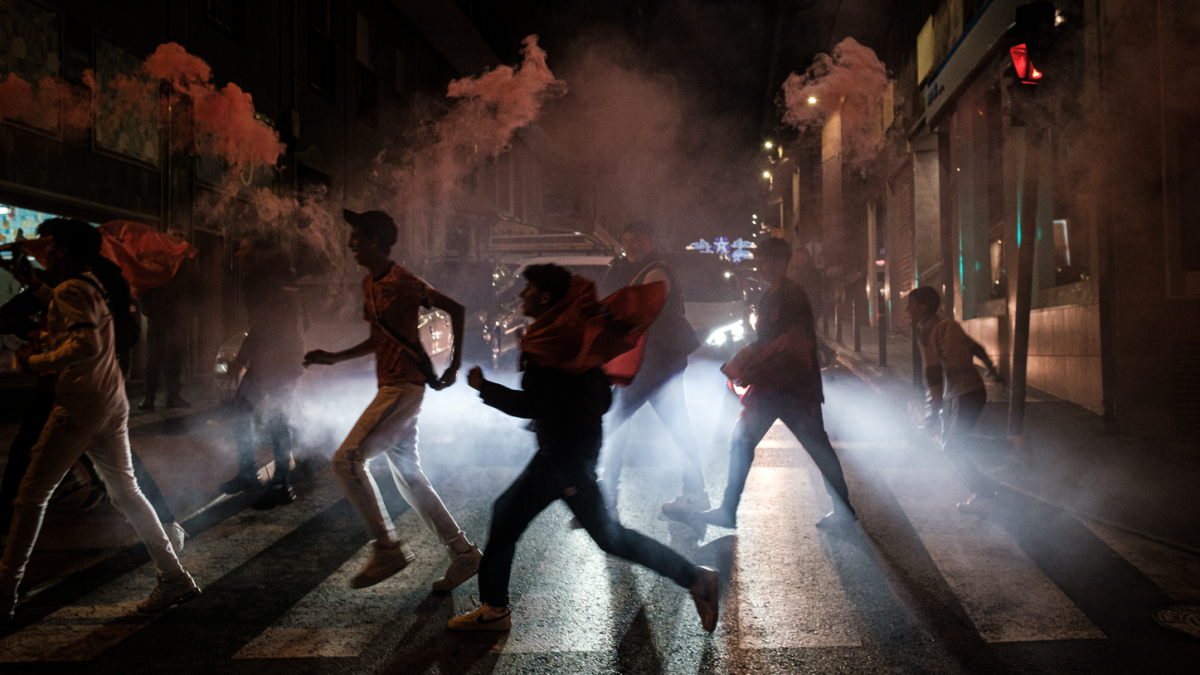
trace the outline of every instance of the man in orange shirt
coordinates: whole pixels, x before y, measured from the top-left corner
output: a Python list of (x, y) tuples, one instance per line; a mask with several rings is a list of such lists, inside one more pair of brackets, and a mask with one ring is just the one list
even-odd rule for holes
[[(432, 583), (434, 591), (449, 591), (476, 574), (482, 555), (476, 546), (469, 542), (421, 470), (417, 448), (417, 419), (427, 382), (437, 390), (452, 385), (461, 363), (465, 311), (462, 305), (432, 288), (389, 257), (399, 232), (392, 218), (382, 210), (357, 213), (345, 209), (343, 216), (351, 228), (348, 246), (369, 274), (362, 280), (365, 303), (364, 319), (371, 323), (370, 336), (360, 344), (339, 352), (316, 350), (306, 353), (303, 365), (327, 365), (375, 354), (379, 392), (333, 457), (333, 467), (341, 488), (366, 522), (374, 541), (374, 554), (352, 583), (357, 589), (374, 585), (402, 570), (414, 557), (405, 544), (396, 538), (376, 484), (367, 466), (371, 458), (385, 454), (400, 493), (447, 548), (451, 561), (445, 575)], [(420, 308), (445, 310), (451, 317), (454, 340), (452, 362), (440, 379), (432, 381), (422, 372), (414, 353), (420, 350), (418, 323)]]

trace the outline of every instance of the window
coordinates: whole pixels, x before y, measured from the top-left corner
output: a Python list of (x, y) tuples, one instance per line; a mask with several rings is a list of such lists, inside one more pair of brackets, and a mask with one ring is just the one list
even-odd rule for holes
[(917, 85), (922, 84), (928, 76), (932, 74), (935, 66), (935, 36), (933, 16), (931, 15), (922, 28), (917, 39)]
[(1051, 130), (1049, 140), (1053, 163), (1051, 177), (1053, 184), (1049, 191), (1052, 201), (1052, 217), (1049, 236), (1042, 234), (1039, 245), (1046, 248), (1041, 254), (1044, 262), (1039, 262), (1039, 272), (1042, 276), (1041, 286), (1045, 287), (1066, 285), (1086, 280), (1090, 277), (1090, 234), (1085, 227), (1086, 219), (1078, 217), (1080, 210), (1076, 202), (1078, 195), (1071, 188), (1079, 181), (1071, 179), (1072, 158), (1068, 152), (1072, 142), (1056, 130)]
[(330, 99), (334, 96), (336, 79), (334, 43), (332, 37), (330, 4), (328, 0), (309, 0), (309, 50), (308, 54), (309, 84), (312, 89)]
[(989, 251), (991, 278), (989, 297), (993, 299), (1007, 298), (1007, 280), (1003, 254), (1003, 239), (995, 238), (989, 244)]
[(361, 13), (356, 15), (356, 56), (358, 63), (373, 71), (374, 69), (373, 59), (374, 53), (373, 26)]
[(205, 4), (206, 18), (208, 22), (229, 37), (240, 43), (244, 40), (245, 18), (245, 0), (206, 0)]
[(356, 61), (358, 96), (358, 116), (372, 125), (378, 124), (378, 79), (375, 73), (374, 60), (374, 34), (373, 25), (361, 14), (356, 15)]

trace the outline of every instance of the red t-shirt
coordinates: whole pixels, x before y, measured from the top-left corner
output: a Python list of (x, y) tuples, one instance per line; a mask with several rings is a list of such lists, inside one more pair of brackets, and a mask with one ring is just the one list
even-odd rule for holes
[(368, 275), (363, 279), (364, 303), (364, 320), (371, 322), (371, 336), (376, 357), (378, 387), (408, 384), (425, 385), (425, 380), (413, 360), (394, 339), (373, 323), (378, 315), (388, 327), (414, 343), (420, 343), (418, 324), (421, 308), (430, 309), (438, 296), (437, 291), (398, 264), (394, 264), (385, 276), (377, 280)]

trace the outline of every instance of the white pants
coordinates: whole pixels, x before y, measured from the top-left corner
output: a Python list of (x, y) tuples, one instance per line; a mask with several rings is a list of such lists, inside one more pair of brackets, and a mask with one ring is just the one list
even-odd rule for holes
[(133, 526), (159, 571), (166, 577), (177, 577), (183, 570), (156, 514), (136, 483), (131, 458), (127, 425), (129, 404), (123, 402), (120, 408), (101, 412), (76, 413), (61, 406), (55, 406), (36, 444), (31, 451), (31, 463), (20, 484), (3, 558), (0, 562), (0, 593), (15, 596), (41, 527), (47, 505), (55, 489), (72, 466), (86, 451), (103, 481), (114, 504)]
[(388, 545), (394, 541), (393, 528), (377, 486), (367, 466), (370, 460), (382, 454), (386, 457), (396, 484), (402, 496), (420, 516), (428, 528), (446, 545), (461, 551), (466, 544), (466, 537), (447, 510), (421, 469), (417, 449), (417, 418), (424, 395), (424, 385), (405, 385), (382, 387), (333, 457), (333, 470), (348, 499), (360, 513), (377, 545)]

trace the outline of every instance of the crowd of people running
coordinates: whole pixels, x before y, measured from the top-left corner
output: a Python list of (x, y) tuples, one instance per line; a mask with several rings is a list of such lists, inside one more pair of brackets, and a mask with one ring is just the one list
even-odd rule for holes
[[(759, 274), (768, 287), (758, 303), (757, 339), (722, 368), (741, 394), (744, 408), (732, 432), (728, 477), (719, 505), (711, 504), (681, 382), (690, 355), (701, 345), (686, 318), (683, 291), (675, 272), (655, 248), (653, 231), (645, 224), (632, 224), (621, 236), (625, 255), (614, 262), (600, 286), (555, 264), (526, 267), (520, 309), (531, 322), (521, 341), (521, 389), (512, 389), (488, 380), (478, 366), (465, 377), (484, 405), (529, 421), (539, 448), (521, 474), (494, 502), (489, 533), (482, 551), (459, 526), (422, 470), (417, 447), (417, 419), (427, 388), (437, 391), (455, 384), (462, 361), (465, 308), (391, 259), (399, 231), (388, 213), (344, 211), (350, 251), (367, 273), (362, 281), (363, 317), (371, 331), (363, 342), (339, 351), (305, 350), (300, 309), (279, 243), (264, 235), (245, 238), (237, 253), (247, 276), (248, 335), (231, 369), (244, 372), (233, 400), (240, 471), (219, 487), (226, 495), (261, 489), (254, 508), (279, 508), (297, 499), (289, 478), (293, 435), (287, 414), (303, 369), (374, 356), (379, 391), (332, 457), (332, 473), (372, 537), (372, 555), (351, 583), (358, 589), (378, 584), (403, 570), (415, 558), (407, 543), (398, 537), (368, 465), (375, 457), (385, 457), (399, 492), (446, 548), (448, 565), (431, 589), (446, 593), (478, 574), (479, 607), (448, 622), (453, 631), (508, 630), (512, 625), (508, 590), (516, 545), (533, 518), (561, 498), (575, 515), (571, 526), (583, 529), (604, 552), (648, 567), (691, 593), (704, 631), (716, 630), (720, 599), (720, 575), (620, 522), (617, 506), (624, 447), (612, 446), (601, 456), (606, 412), (611, 433), (649, 403), (670, 433), (681, 485), (678, 497), (662, 506), (663, 515), (701, 530), (708, 525), (736, 529), (738, 508), (758, 443), (778, 419), (794, 433), (821, 473), (834, 508), (816, 527), (849, 527), (857, 520), (839, 458), (825, 430), (821, 409), (824, 399), (812, 307), (804, 288), (787, 275), (794, 253), (785, 239), (767, 239), (754, 251)], [(137, 609), (152, 615), (199, 596), (200, 588), (178, 560), (186, 536), (129, 443), (125, 377), (119, 356), (128, 346), (129, 285), (116, 264), (101, 255), (101, 233), (78, 220), (52, 219), (37, 231), (46, 242), (41, 271), (19, 259), (9, 269), (25, 289), (0, 310), (5, 329), (31, 339), (16, 355), (20, 366), (39, 377), (5, 470), (0, 519), (9, 526), (0, 565), (0, 621), (14, 617), (19, 587), (55, 488), (81, 458), (143, 541), (158, 571), (158, 585)], [(972, 358), (988, 359), (954, 322), (936, 317), (940, 299), (933, 289), (919, 288), (908, 298), (937, 412), (946, 400), (946, 451), (975, 496), (959, 509), (983, 512), (994, 492), (964, 453), (964, 440), (987, 398)], [(454, 339), (450, 364), (442, 374), (435, 373), (419, 341), (418, 322), (421, 310), (440, 309), (449, 315)], [(275, 469), (265, 487), (259, 477), (255, 454), (260, 438), (274, 449)], [(185, 405), (175, 385), (167, 404)], [(142, 407), (154, 409), (153, 392)]]

